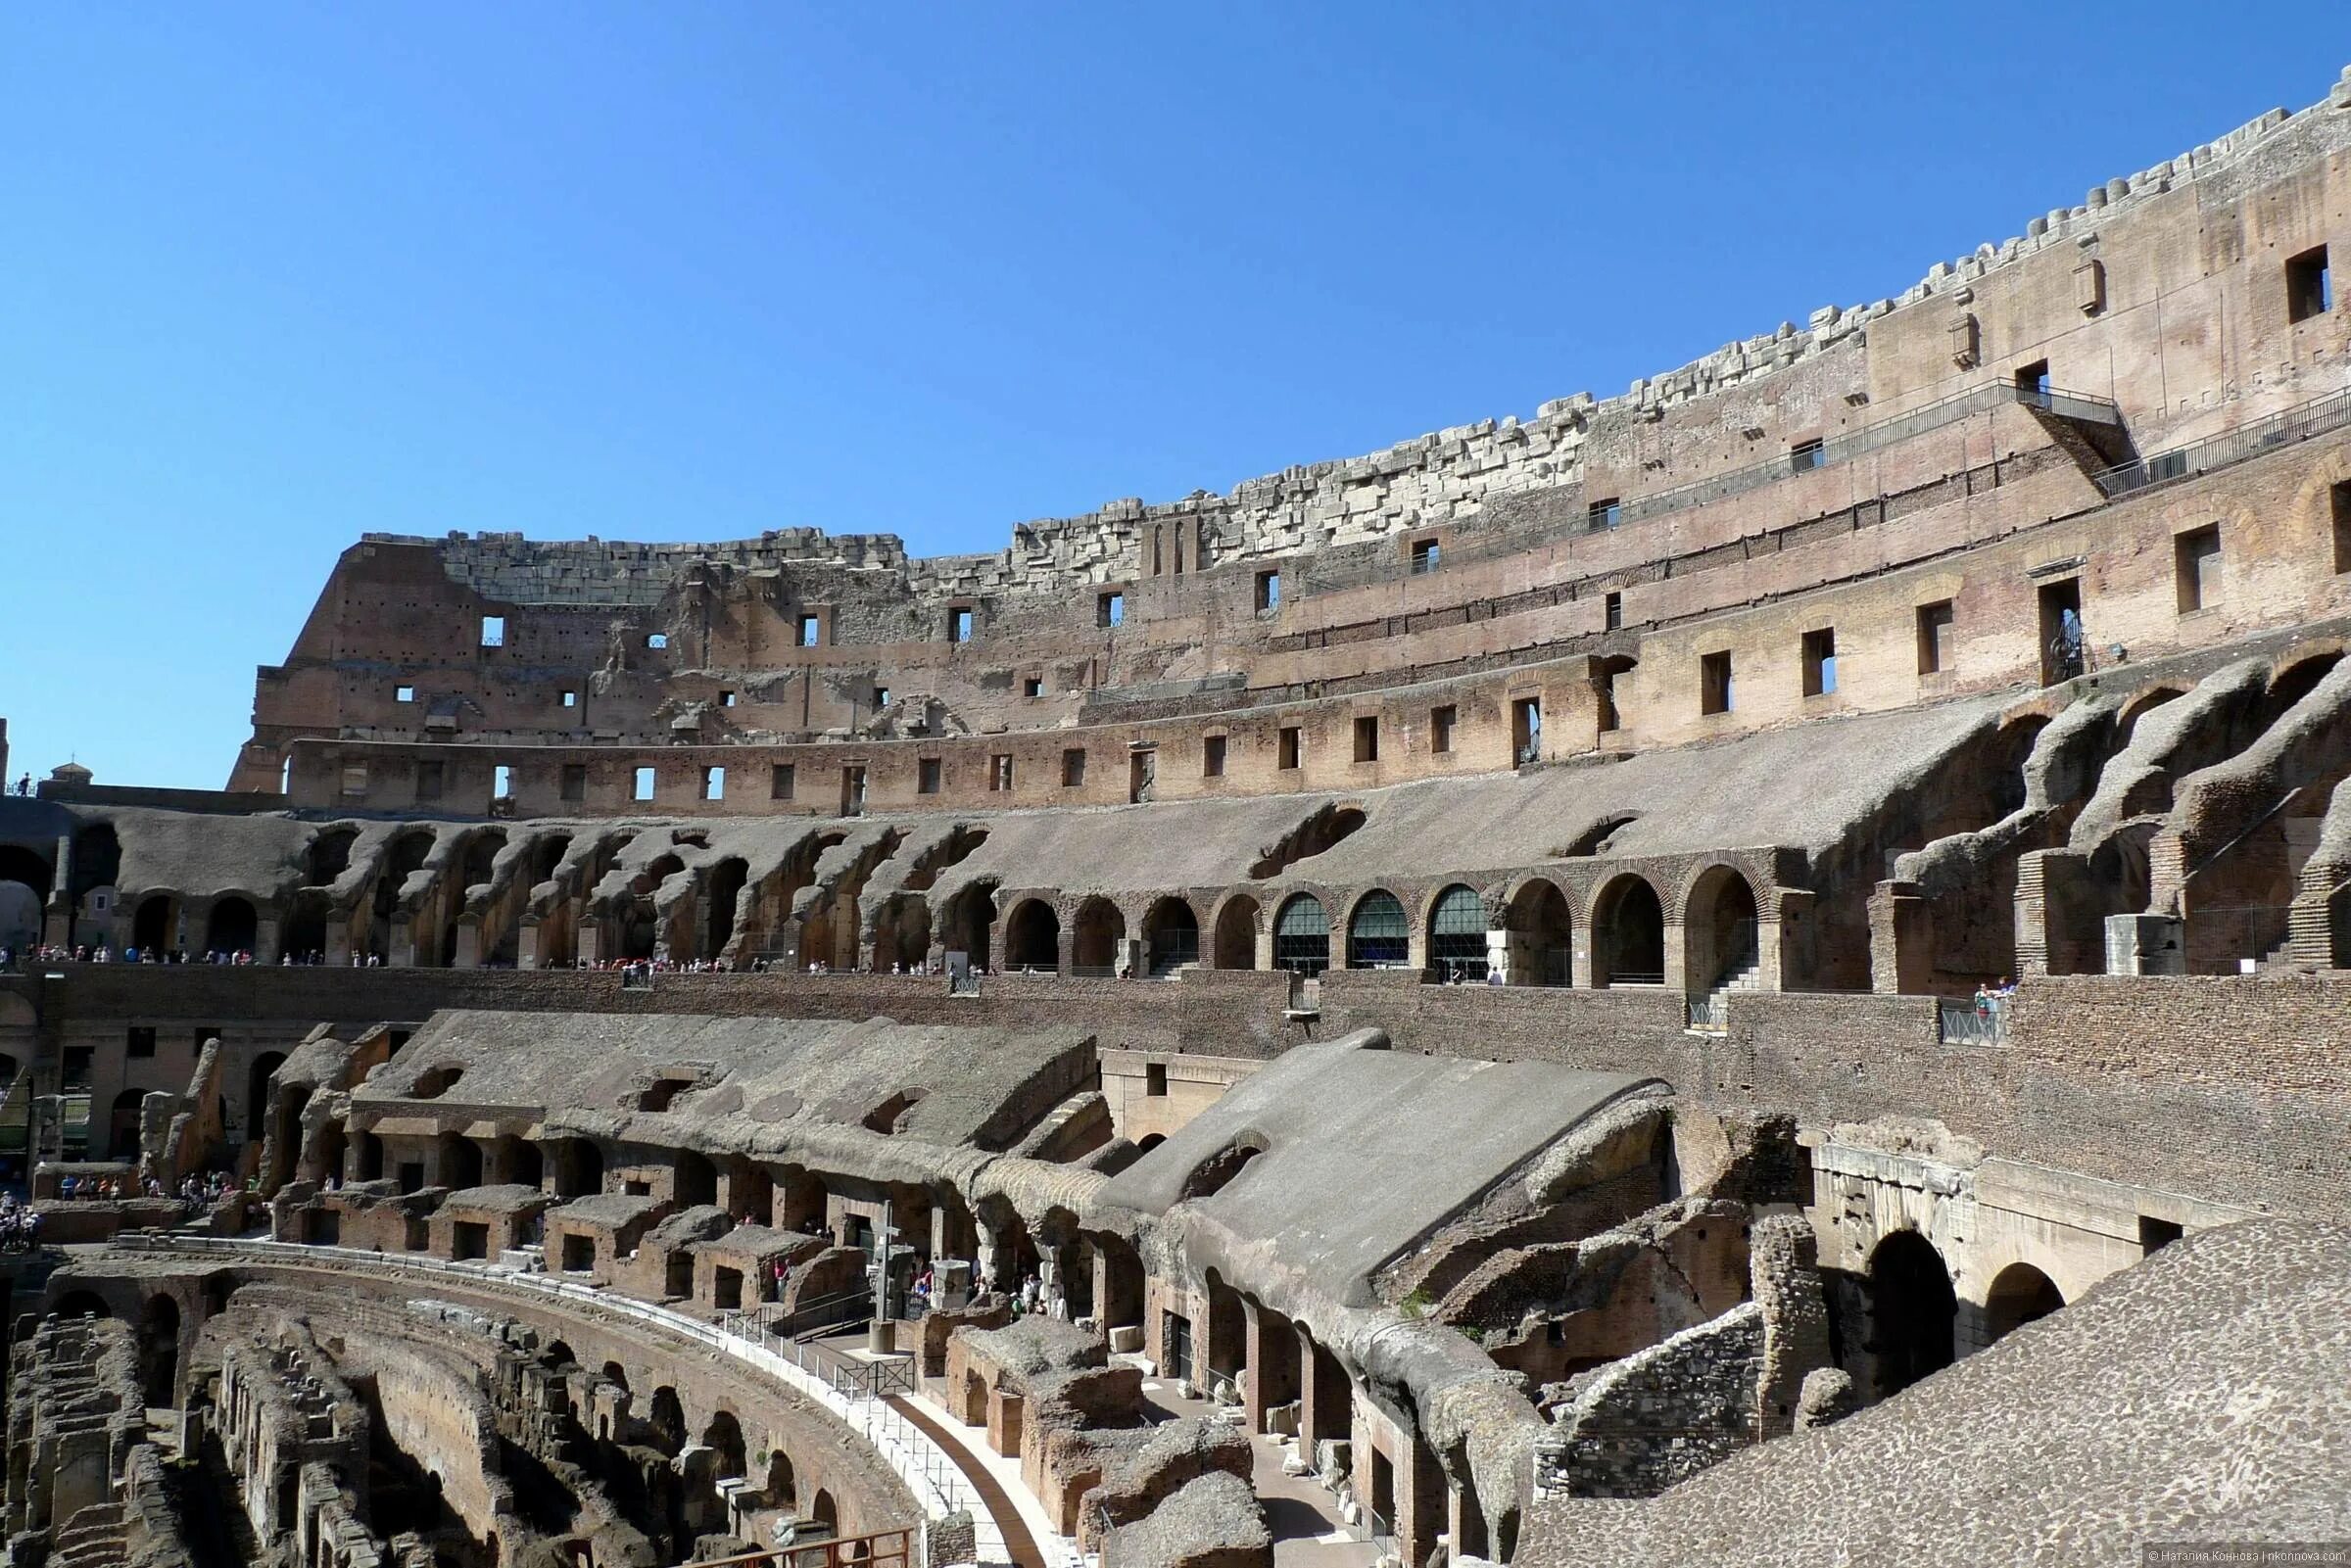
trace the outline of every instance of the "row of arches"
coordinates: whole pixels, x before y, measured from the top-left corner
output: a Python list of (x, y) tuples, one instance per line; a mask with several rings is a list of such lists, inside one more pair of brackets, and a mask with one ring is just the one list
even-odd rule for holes
[[(1516, 889), (1497, 919), (1478, 890), (1463, 882), (1446, 885), (1429, 901), (1419, 923), (1420, 967), (1431, 980), (1487, 981), (1498, 963), (1512, 985), (1571, 984), (1576, 916), (1559, 884), (1533, 877)], [(1295, 891), (1272, 912), (1269, 967), (1311, 977), (1332, 968), (1374, 970), (1414, 966), (1415, 919), (1395, 892), (1376, 886), (1358, 895), (1339, 924), (1317, 892)], [(1718, 863), (1694, 880), (1682, 912), (1682, 980), (1694, 992), (1752, 983), (1761, 970), (1759, 906), (1751, 885), (1738, 870)], [(1590, 906), (1591, 985), (1662, 985), (1668, 980), (1668, 917), (1654, 882), (1628, 871), (1601, 885)], [(1218, 969), (1257, 969), (1262, 907), (1253, 896), (1237, 893), (1221, 904), (1208, 942), (1190, 903), (1173, 894), (1153, 901), (1144, 917), (1140, 960), (1153, 974), (1203, 961)], [(1011, 972), (1059, 971), (1065, 947), (1060, 910), (1042, 895), (1016, 901), (1003, 921), (1002, 964)], [(1078, 974), (1112, 973), (1127, 933), (1126, 917), (1111, 899), (1093, 895), (1078, 904), (1066, 948), (1070, 965)], [(993, 898), (977, 891), (965, 894), (947, 923), (975, 955), (986, 954)]]

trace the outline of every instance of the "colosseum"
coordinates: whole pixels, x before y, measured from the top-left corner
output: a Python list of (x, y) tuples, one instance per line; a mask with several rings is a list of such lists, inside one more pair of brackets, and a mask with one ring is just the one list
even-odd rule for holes
[(215, 793), (102, 782), (71, 764), (0, 804), (0, 1159), (8, 1178), (7, 1564), (152, 1564), (1149, 1568), (2238, 1562), (2225, 1550), (2351, 1541), (2351, 350), (2329, 257), (2351, 247), (2351, 71), (2320, 104), (2261, 119), (2046, 212), (1886, 299), (1822, 309), (1653, 378), (1178, 499), (1018, 524), (1000, 552), (919, 558), (896, 538), (797, 529), (704, 545), (364, 534), (337, 558)]

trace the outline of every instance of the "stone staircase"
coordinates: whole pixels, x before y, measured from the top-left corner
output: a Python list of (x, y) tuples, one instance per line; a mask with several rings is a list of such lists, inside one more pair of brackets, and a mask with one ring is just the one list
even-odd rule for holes
[(80, 1508), (57, 1533), (47, 1560), (48, 1568), (117, 1568), (128, 1560), (129, 1550), (121, 1503), (111, 1501)]

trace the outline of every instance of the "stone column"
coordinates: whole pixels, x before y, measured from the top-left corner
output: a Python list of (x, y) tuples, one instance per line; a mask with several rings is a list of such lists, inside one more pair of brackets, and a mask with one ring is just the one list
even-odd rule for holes
[(1889, 880), (1877, 883), (1868, 904), (1871, 938), (1871, 973), (1873, 992), (1883, 995), (1922, 995), (1931, 992), (1934, 962), (1934, 906), (1914, 881)]

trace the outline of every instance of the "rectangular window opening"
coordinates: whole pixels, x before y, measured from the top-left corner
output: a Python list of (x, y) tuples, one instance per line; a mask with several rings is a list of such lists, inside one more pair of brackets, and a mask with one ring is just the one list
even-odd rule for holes
[(853, 817), (861, 815), (866, 802), (867, 783), (867, 771), (863, 765), (851, 765), (842, 768), (840, 813), (843, 817)]
[(1622, 594), (1618, 591), (1606, 594), (1604, 604), (1604, 624), (1607, 631), (1617, 631), (1623, 628), (1623, 615)]
[(771, 799), (789, 801), (794, 797), (794, 784), (795, 769), (793, 764), (779, 763), (771, 765)]
[(1116, 628), (1123, 624), (1125, 605), (1125, 597), (1123, 593), (1112, 592), (1098, 595), (1096, 608), (1098, 628)]
[(1282, 770), (1295, 770), (1301, 766), (1302, 754), (1302, 730), (1297, 727), (1283, 727), (1278, 732), (1277, 767)]
[(582, 802), (586, 797), (587, 766), (582, 764), (566, 764), (561, 767), (559, 786), (560, 799), (566, 802)]
[(505, 638), (505, 619), (502, 616), (483, 616), (480, 622), (480, 645), (484, 648), (495, 648), (504, 646)]
[(891, 700), (891, 691), (889, 688), (878, 685), (874, 688), (873, 700), (874, 710), (878, 713), (888, 708)]
[(418, 800), (437, 800), (444, 794), (447, 764), (437, 760), (419, 762), (416, 771), (416, 796)]
[(724, 766), (706, 766), (701, 771), (700, 799), (712, 802), (723, 801), (725, 797), (726, 772)]
[(2013, 376), (2013, 383), (2021, 401), (2035, 403), (2043, 407), (2048, 406), (2051, 388), (2049, 361), (2044, 358), (2017, 368)]
[(954, 643), (964, 643), (970, 641), (973, 636), (973, 610), (967, 607), (957, 607), (948, 612), (948, 640)]
[(493, 791), (493, 799), (501, 801), (511, 801), (514, 796), (512, 771), (510, 765), (494, 765)]
[(1221, 778), (1224, 775), (1226, 747), (1226, 737), (1220, 735), (1203, 737), (1202, 770), (1203, 778)]
[(1701, 714), (1711, 715), (1726, 713), (1732, 711), (1734, 696), (1731, 653), (1727, 650), (1703, 654), (1701, 661)]
[(998, 753), (989, 756), (989, 791), (1003, 792), (1012, 790), (1014, 784), (1014, 771), (1012, 754)]
[(649, 802), (654, 798), (655, 783), (655, 769), (651, 767), (638, 767), (633, 772), (632, 800), (640, 802)]
[(2039, 586), (2038, 593), (2039, 619), (2042, 655), (2042, 684), (2057, 684), (2083, 675), (2087, 668), (2087, 637), (2079, 578), (2069, 578)]
[(2289, 259), (2285, 265), (2289, 322), (2299, 322), (2325, 314), (2331, 309), (2331, 289), (2327, 246), (2321, 245)]
[(1147, 1097), (1165, 1097), (1168, 1092), (1168, 1069), (1165, 1064), (1154, 1063), (1146, 1066), (1146, 1081), (1145, 1092)]
[(1433, 754), (1450, 754), (1454, 748), (1454, 735), (1459, 711), (1455, 705), (1448, 704), (1432, 708), (1429, 717), (1430, 749)]
[(2178, 610), (2183, 616), (2219, 603), (2221, 594), (2222, 543), (2220, 527), (2214, 524), (2177, 536), (2175, 543), (2175, 565)]
[(1540, 698), (1533, 696), (1515, 698), (1511, 704), (1512, 743), (1512, 766), (1523, 766), (1540, 761), (1542, 753), (1542, 712)]
[(577, 689), (564, 689), (560, 692), (559, 705), (566, 709), (578, 708), (580, 699)]
[(1029, 677), (1024, 682), (1024, 696), (1032, 699), (1041, 697), (1043, 693), (1043, 683), (1040, 677)]
[(1621, 523), (1622, 500), (1614, 496), (1591, 501), (1587, 509), (1587, 527), (1589, 531), (1603, 531), (1616, 529)]
[(731, 708), (737, 704), (737, 692), (730, 689), (722, 689), (719, 693), (719, 704), (724, 708)]
[(1354, 761), (1359, 764), (1377, 762), (1379, 753), (1379, 721), (1375, 715), (1357, 716), (1353, 722)]
[(1800, 473), (1819, 468), (1826, 464), (1825, 443), (1818, 438), (1795, 444), (1790, 450), (1790, 462), (1792, 471)]
[(804, 647), (816, 647), (821, 645), (822, 623), (820, 614), (804, 613), (798, 619), (798, 633), (797, 645)]
[(1280, 577), (1277, 571), (1268, 570), (1257, 573), (1255, 581), (1254, 604), (1257, 611), (1263, 613), (1278, 609), (1281, 601), (1281, 590)]
[(668, 634), (655, 632), (648, 635), (645, 641), (645, 647), (649, 650), (666, 650), (668, 646)]
[(1955, 651), (1953, 644), (1954, 609), (1952, 600), (1944, 599), (1920, 605), (1916, 612), (1917, 667), (1921, 676), (1943, 673), (1952, 668)]
[(364, 764), (345, 766), (342, 770), (340, 791), (344, 796), (363, 796), (368, 790), (368, 774)]
[(1834, 694), (1838, 689), (1837, 655), (1834, 630), (1825, 628), (1807, 632), (1802, 635), (1803, 694), (1808, 697)]
[(1414, 541), (1411, 546), (1410, 560), (1411, 572), (1415, 576), (1435, 570), (1440, 565), (1441, 549), (1439, 542), (1433, 539)]
[(154, 1026), (133, 1026), (128, 1029), (126, 1047), (126, 1057), (133, 1059), (150, 1059), (156, 1056), (157, 1030)]
[(1085, 775), (1086, 752), (1081, 748), (1067, 748), (1062, 752), (1061, 784), (1066, 788), (1082, 786)]
[(395, 695), (396, 703), (410, 704), (416, 701), (416, 688), (411, 685), (401, 685), (396, 687)]
[(2184, 1237), (2184, 1227), (2179, 1223), (2150, 1216), (2140, 1215), (2138, 1221), (2139, 1240), (2143, 1256), (2152, 1254)]
[(918, 759), (918, 794), (933, 795), (940, 792), (943, 772), (941, 758), (931, 757)]

